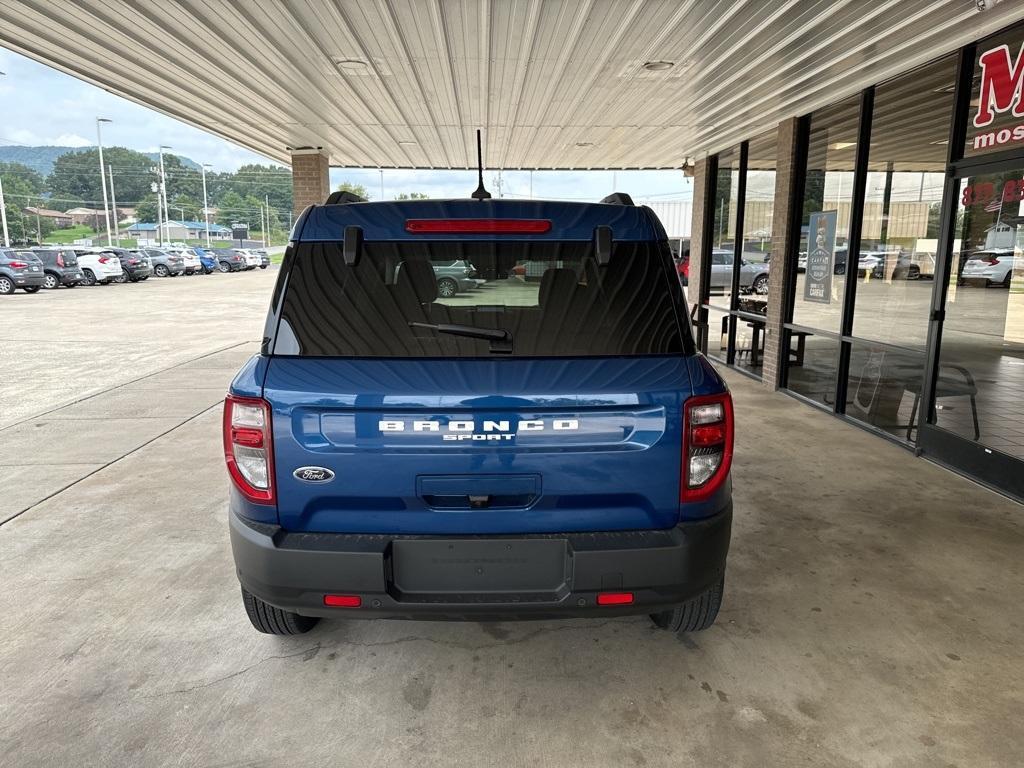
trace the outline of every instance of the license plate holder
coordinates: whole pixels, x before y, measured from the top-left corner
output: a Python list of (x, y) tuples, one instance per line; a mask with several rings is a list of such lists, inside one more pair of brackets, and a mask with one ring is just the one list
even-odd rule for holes
[(565, 539), (500, 539), (402, 539), (392, 542), (391, 561), (391, 578), (394, 589), (404, 596), (510, 595), (524, 593), (556, 593), (561, 591), (567, 581), (567, 545)]

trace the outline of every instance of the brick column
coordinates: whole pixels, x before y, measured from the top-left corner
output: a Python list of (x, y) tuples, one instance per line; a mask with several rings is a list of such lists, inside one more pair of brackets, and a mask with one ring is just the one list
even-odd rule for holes
[(329, 172), (329, 157), (322, 149), (305, 148), (292, 150), (293, 196), (293, 211), (297, 217), (309, 204), (323, 204), (330, 193)]
[(762, 384), (772, 390), (778, 389), (781, 383), (783, 355), (785, 351), (782, 347), (783, 316), (787, 286), (792, 283), (795, 272), (795, 261), (788, 258), (791, 240), (799, 241), (800, 231), (790, 232), (791, 219), (790, 203), (794, 188), (798, 181), (795, 174), (798, 130), (798, 118), (793, 118), (782, 122), (778, 127), (776, 177), (772, 225), (771, 264), (767, 305), (768, 309), (762, 373)]
[(702, 246), (704, 238), (705, 208), (709, 181), (708, 176), (708, 161), (706, 157), (695, 162), (693, 177), (693, 200), (690, 245), (689, 278), (687, 292), (688, 302), (692, 313), (694, 307), (698, 306), (701, 298), (699, 280), (702, 272), (701, 265), (705, 256)]

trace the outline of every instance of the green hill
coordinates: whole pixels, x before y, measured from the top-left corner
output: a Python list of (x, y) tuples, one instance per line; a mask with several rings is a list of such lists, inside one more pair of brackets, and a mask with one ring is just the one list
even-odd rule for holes
[[(15, 162), (23, 164), (45, 176), (49, 175), (57, 158), (65, 154), (88, 150), (93, 147), (39, 146), (6, 146), (0, 146), (0, 162)], [(200, 170), (200, 164), (188, 158), (179, 156), (180, 161), (185, 167), (196, 170)], [(158, 153), (143, 153), (155, 161), (159, 158)]]

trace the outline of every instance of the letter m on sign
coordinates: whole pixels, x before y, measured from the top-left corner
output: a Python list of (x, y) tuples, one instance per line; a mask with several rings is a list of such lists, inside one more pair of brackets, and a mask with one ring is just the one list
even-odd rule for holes
[(981, 83), (980, 84), (978, 108), (973, 120), (974, 127), (983, 127), (993, 122), (996, 113), (1002, 113), (1013, 109), (1012, 114), (1017, 117), (1024, 116), (1024, 105), (1021, 100), (1022, 80), (1024, 80), (1024, 43), (1015, 60), (1011, 61), (1010, 48), (1005, 44), (984, 52), (979, 58)]

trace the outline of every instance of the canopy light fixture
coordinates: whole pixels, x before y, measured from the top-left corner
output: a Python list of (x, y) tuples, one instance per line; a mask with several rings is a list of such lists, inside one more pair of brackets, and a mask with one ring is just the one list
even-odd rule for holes
[(331, 60), (337, 67), (343, 70), (354, 71), (362, 71), (369, 67), (369, 62), (364, 59), (355, 57), (332, 57)]
[(644, 70), (655, 72), (669, 70), (675, 66), (674, 62), (663, 60), (646, 61), (642, 66)]
[(844, 150), (855, 146), (857, 142), (844, 142), (840, 141), (842, 142), (837, 142), (832, 145), (832, 148), (836, 150)]

